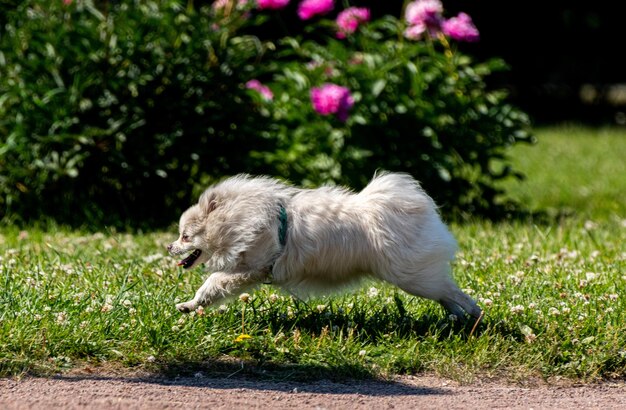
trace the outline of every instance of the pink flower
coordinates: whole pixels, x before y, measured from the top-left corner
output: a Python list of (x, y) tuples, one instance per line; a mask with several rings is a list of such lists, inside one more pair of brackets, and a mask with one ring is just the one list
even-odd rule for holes
[(443, 6), (440, 0), (417, 0), (408, 4), (405, 11), (405, 19), (410, 25), (414, 25), (422, 23), (426, 25), (430, 29), (439, 27), (441, 23), (443, 10)]
[(334, 7), (334, 0), (304, 0), (299, 4), (297, 13), (299, 17), (303, 20), (307, 20), (317, 15), (322, 15), (327, 13), (331, 11)]
[(369, 21), (370, 17), (370, 10), (366, 8), (352, 7), (344, 10), (337, 15), (336, 23), (338, 28), (337, 37), (342, 39), (347, 37), (346, 36), (355, 32), (360, 24)]
[(73, 1), (74, 0), (63, 0), (63, 4), (67, 6), (71, 5)]
[(311, 101), (316, 112), (324, 116), (328, 115), (335, 114), (340, 121), (347, 121), (348, 113), (354, 104), (354, 100), (348, 88), (334, 84), (327, 83), (319, 87), (315, 87), (311, 89)]
[(442, 25), (442, 31), (451, 38), (459, 41), (474, 42), (479, 41), (479, 33), (470, 16), (461, 12), (457, 16), (444, 21)]
[(422, 35), (427, 29), (426, 25), (422, 22), (410, 26), (405, 30), (404, 35), (407, 38), (411, 40), (419, 40), (422, 36)]
[(273, 9), (275, 10), (283, 8), (287, 6), (290, 0), (257, 0), (258, 8), (261, 9)]
[(262, 95), (264, 99), (269, 101), (273, 99), (273, 95), (272, 91), (268, 87), (264, 85), (259, 81), (255, 79), (251, 79), (253, 80), (249, 80), (246, 84), (246, 88), (254, 90), (258, 92)]

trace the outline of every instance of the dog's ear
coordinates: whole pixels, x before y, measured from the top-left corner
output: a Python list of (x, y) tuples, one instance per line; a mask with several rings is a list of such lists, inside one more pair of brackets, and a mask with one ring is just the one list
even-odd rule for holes
[(215, 193), (204, 192), (200, 198), (199, 203), (201, 208), (206, 215), (210, 214), (218, 205), (217, 199)]

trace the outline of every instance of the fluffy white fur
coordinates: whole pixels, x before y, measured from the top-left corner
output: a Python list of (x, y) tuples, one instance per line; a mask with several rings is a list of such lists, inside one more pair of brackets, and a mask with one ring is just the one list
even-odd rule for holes
[[(368, 275), (395, 284), (408, 293), (437, 301), (457, 317), (463, 317), (465, 312), (479, 319), (481, 311), (474, 301), (460, 290), (450, 275), (450, 264), (457, 248), (455, 240), (442, 221), (433, 201), (410, 175), (394, 173), (378, 174), (359, 194), (343, 188), (325, 187), (314, 189), (298, 189), (266, 177), (235, 176), (207, 189), (196, 204), (182, 214), (179, 225), (180, 237), (167, 247), (171, 254), (178, 255), (201, 250), (199, 256), (190, 257), (181, 263), (187, 269), (203, 263), (213, 272), (191, 300), (176, 306), (181, 312), (188, 312), (269, 280), (275, 285), (300, 294), (309, 290), (324, 290), (349, 283)], [(286, 209), (288, 226), (285, 247), (279, 241), (279, 215), (281, 206)]]

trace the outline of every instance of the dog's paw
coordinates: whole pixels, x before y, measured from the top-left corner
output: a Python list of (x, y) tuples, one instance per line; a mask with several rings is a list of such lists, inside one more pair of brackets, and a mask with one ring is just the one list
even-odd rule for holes
[(181, 312), (184, 313), (188, 313), (195, 310), (197, 307), (196, 303), (192, 301), (188, 301), (188, 302), (176, 304), (176, 308)]

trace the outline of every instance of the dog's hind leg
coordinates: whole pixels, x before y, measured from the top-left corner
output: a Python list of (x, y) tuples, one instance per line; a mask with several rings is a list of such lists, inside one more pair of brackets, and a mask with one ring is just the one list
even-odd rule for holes
[(459, 318), (464, 317), (463, 311), (476, 319), (481, 319), (482, 311), (475, 301), (469, 296), (461, 291), (461, 290), (457, 288), (437, 301), (445, 308), (445, 309)]
[(262, 275), (254, 272), (240, 273), (233, 273), (217, 272), (210, 275), (204, 283), (196, 292), (195, 296), (192, 300), (182, 303), (177, 304), (176, 308), (183, 313), (187, 313), (196, 309), (200, 306), (207, 306), (220, 300), (241, 292), (261, 282)]
[(446, 310), (460, 319), (464, 319), (466, 313), (477, 319), (481, 317), (481, 310), (473, 299), (461, 291), (448, 273), (449, 267), (434, 265), (427, 269), (413, 273), (408, 273), (396, 275), (387, 275), (384, 279), (396, 285), (408, 293), (436, 301), (440, 303)]

